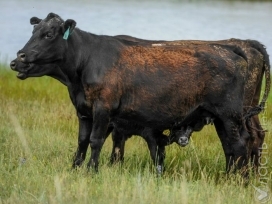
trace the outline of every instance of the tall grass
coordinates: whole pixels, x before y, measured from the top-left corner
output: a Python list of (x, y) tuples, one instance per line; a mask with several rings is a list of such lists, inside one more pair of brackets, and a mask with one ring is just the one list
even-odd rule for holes
[[(125, 162), (121, 165), (109, 166), (108, 164), (112, 143), (110, 136), (106, 141), (103, 147), (100, 159), (100, 170), (98, 174), (86, 171), (86, 165), (76, 170), (71, 170), (72, 157), (77, 146), (77, 136), (78, 126), (75, 111), (69, 99), (66, 87), (60, 83), (48, 77), (34, 78), (23, 81), (16, 79), (16, 73), (2, 67), (0, 69), (0, 199), (0, 203), (121, 203), (234, 203), (255, 203), (254, 190), (251, 185), (243, 186), (243, 180), (238, 176), (227, 177), (224, 172), (225, 164), (222, 148), (213, 126), (207, 126), (200, 132), (194, 134), (190, 143), (187, 147), (181, 148), (174, 144), (166, 148), (166, 171), (162, 177), (157, 177), (154, 171), (146, 144), (142, 138), (136, 136), (126, 142)], [(270, 95), (265, 115), (266, 127), (271, 134), (271, 107), (272, 99)], [(265, 141), (268, 146), (268, 158), (272, 159), (272, 142), (271, 135), (267, 133)], [(269, 177), (268, 184), (271, 190), (272, 165), (270, 161), (266, 166), (268, 170), (267, 177)], [(256, 174), (251, 176), (250, 182), (257, 186), (260, 178)]]

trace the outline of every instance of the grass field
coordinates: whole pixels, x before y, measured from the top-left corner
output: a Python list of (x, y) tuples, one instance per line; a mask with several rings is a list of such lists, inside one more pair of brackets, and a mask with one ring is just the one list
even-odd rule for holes
[[(77, 136), (78, 126), (75, 111), (70, 101), (66, 87), (50, 77), (34, 78), (23, 81), (17, 79), (15, 73), (1, 65), (0, 72), (0, 203), (92, 203), (118, 203), (122, 204), (133, 203), (153, 204), (162, 203), (244, 203), (257, 203), (255, 197), (256, 193), (252, 185), (244, 186), (241, 177), (233, 175), (227, 178), (224, 171), (225, 161), (222, 149), (213, 126), (206, 126), (200, 133), (194, 133), (190, 144), (186, 147), (182, 148), (175, 144), (167, 147), (166, 152), (166, 170), (163, 176), (158, 178), (154, 171), (145, 141), (139, 137), (135, 136), (126, 143), (125, 160), (123, 165), (108, 166), (112, 143), (111, 138), (108, 138), (101, 152), (99, 173), (87, 172), (85, 166), (76, 170), (71, 170), (72, 158), (77, 146)], [(267, 148), (265, 152), (265, 158), (268, 162), (264, 162), (262, 170), (255, 175), (251, 175), (250, 182), (256, 186), (260, 186), (260, 180), (265, 180), (269, 188), (272, 189), (272, 141), (271, 137), (272, 125), (272, 111), (271, 106), (272, 98), (270, 93), (266, 111), (260, 116), (264, 127), (268, 130), (265, 141)]]

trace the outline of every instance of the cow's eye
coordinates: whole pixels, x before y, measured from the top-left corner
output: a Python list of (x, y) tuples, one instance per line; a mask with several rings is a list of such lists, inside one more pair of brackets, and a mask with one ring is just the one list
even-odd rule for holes
[(53, 34), (51, 33), (47, 33), (45, 37), (47, 39), (51, 39), (53, 36)]

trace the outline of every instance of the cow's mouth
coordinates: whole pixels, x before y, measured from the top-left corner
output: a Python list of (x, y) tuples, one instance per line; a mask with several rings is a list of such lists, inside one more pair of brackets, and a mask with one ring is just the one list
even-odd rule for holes
[(26, 79), (28, 76), (27, 75), (29, 71), (33, 68), (33, 64), (32, 63), (28, 63), (26, 68), (21, 72), (19, 71), (18, 75), (17, 73), (17, 78), (21, 79), (22, 80)]
[(19, 72), (17, 75), (17, 79), (18, 78), (22, 80), (26, 79), (27, 77), (26, 73)]

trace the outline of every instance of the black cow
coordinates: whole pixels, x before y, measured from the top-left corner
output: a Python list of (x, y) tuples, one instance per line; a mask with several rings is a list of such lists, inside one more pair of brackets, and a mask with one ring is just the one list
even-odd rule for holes
[[(240, 47), (245, 53), (247, 57), (248, 63), (248, 72), (247, 81), (245, 89), (244, 105), (244, 109), (245, 113), (250, 112), (246, 117), (248, 117), (247, 128), (251, 138), (249, 145), (249, 155), (254, 166), (258, 167), (263, 141), (264, 143), (265, 132), (262, 127), (259, 120), (258, 113), (263, 110), (269, 93), (271, 84), (270, 76), (270, 66), (269, 57), (267, 52), (264, 46), (259, 42), (255, 40), (248, 40), (232, 39), (216, 41), (185, 40), (170, 41), (156, 40), (155, 41), (136, 38), (131, 36), (123, 35), (119, 35), (115, 38), (122, 39), (137, 42), (141, 44), (149, 44), (150, 46), (181, 45), (192, 45), (207, 44), (216, 43), (224, 45), (236, 45)], [(197, 130), (197, 127), (193, 128), (190, 126), (186, 127), (182, 127), (179, 131), (175, 132), (176, 136), (176, 142), (183, 146), (187, 144), (190, 136), (192, 132)], [(261, 93), (262, 81), (264, 74), (266, 79), (265, 85), (265, 89), (264, 94), (259, 107), (256, 105), (258, 105), (260, 98)], [(203, 117), (203, 119), (208, 119), (207, 123), (212, 123), (212, 117)], [(200, 125), (200, 130), (202, 127)], [(202, 122), (205, 124), (205, 121)], [(252, 108), (257, 106), (256, 108)]]
[[(186, 46), (166, 46), (152, 47), (129, 41), (122, 40), (109, 36), (100, 36), (88, 33), (75, 27), (77, 23), (71, 19), (64, 21), (56, 14), (50, 13), (46, 18), (38, 23), (36, 18), (31, 18), (31, 24), (37, 24), (30, 39), (23, 49), (18, 52), (18, 59), (25, 63), (35, 63), (40, 64), (53, 63), (58, 65), (72, 83), (79, 84), (80, 89), (84, 88), (85, 97), (93, 117), (90, 144), (92, 151), (88, 165), (98, 169), (98, 158), (105, 139), (110, 120), (116, 120), (123, 119), (135, 122), (141, 125), (161, 130), (175, 127), (177, 123), (182, 126), (189, 116), (199, 116), (194, 113), (202, 109), (211, 113), (216, 117), (214, 124), (221, 140), (226, 157), (227, 171), (236, 166), (240, 169), (246, 166), (248, 160), (247, 155), (248, 133), (243, 128), (243, 101), (245, 82), (247, 74), (247, 65), (245, 53), (238, 46), (225, 46), (217, 44)], [(83, 101), (78, 103), (76, 107), (82, 107)]]
[[(40, 77), (45, 75), (50, 76), (56, 79), (66, 86), (68, 87), (68, 91), (72, 102), (76, 109), (77, 114), (79, 122), (79, 146), (82, 146), (84, 142), (85, 138), (88, 138), (86, 146), (83, 151), (80, 152), (80, 155), (75, 155), (75, 159), (73, 163), (73, 167), (80, 166), (84, 160), (89, 142), (89, 137), (91, 133), (91, 128), (90, 124), (92, 123), (92, 114), (87, 106), (84, 107), (84, 105), (80, 108), (77, 107), (78, 102), (85, 100), (83, 90), (76, 88), (79, 86), (70, 82), (65, 74), (61, 70), (57, 65), (53, 64), (37, 65), (32, 63), (30, 64), (25, 64), (15, 59), (10, 64), (11, 69), (15, 71), (19, 72), (17, 76), (19, 79), (23, 80), (29, 77)], [(153, 163), (156, 165), (157, 171), (160, 175), (162, 173), (164, 166), (165, 146), (171, 144), (171, 140), (167, 136), (163, 135), (162, 131), (156, 130), (151, 128), (145, 127), (129, 122), (125, 120), (119, 119), (109, 125), (107, 137), (111, 132), (112, 134), (113, 145), (112, 152), (110, 162), (113, 163), (116, 161), (123, 160), (124, 152), (124, 145), (125, 141), (133, 135), (138, 135), (143, 137), (147, 143)]]
[[(165, 146), (170, 144), (175, 140), (176, 135), (180, 136), (180, 130), (175, 131), (171, 131), (170, 137), (166, 137), (161, 131), (146, 127), (143, 127), (133, 123), (120, 119), (111, 124), (108, 129), (108, 133), (112, 132), (113, 147), (110, 162), (113, 163), (117, 161), (123, 160), (124, 154), (124, 148), (126, 140), (133, 135), (138, 135), (143, 137), (147, 143), (153, 163), (155, 164), (157, 169), (157, 173), (161, 174), (164, 168)], [(72, 92), (73, 88), (73, 84), (68, 81), (66, 76), (57, 65), (53, 64), (37, 65), (32, 63), (30, 64), (24, 64), (16, 59), (11, 61), (10, 65), (11, 69), (18, 72), (17, 77), (22, 80), (31, 77), (51, 76), (59, 81), (64, 85), (69, 87), (68, 91), (72, 102), (75, 107), (76, 105), (75, 101), (80, 99), (76, 99), (75, 93)], [(82, 136), (83, 132), (91, 132), (91, 128), (87, 129), (88, 126), (82, 125), (83, 124), (82, 120), (86, 121), (90, 118), (92, 118), (91, 112), (80, 112), (80, 110), (76, 110), (79, 118), (79, 141)], [(207, 117), (209, 113), (205, 112), (202, 112), (203, 116), (194, 125), (190, 125), (190, 130), (200, 131), (207, 123)], [(85, 158), (86, 151), (81, 159), (74, 161), (73, 166), (80, 166)], [(77, 92), (76, 94), (81, 97), (85, 96), (83, 92)], [(184, 143), (189, 141), (187, 137), (184, 137)], [(85, 100), (84, 98), (79, 100)]]

